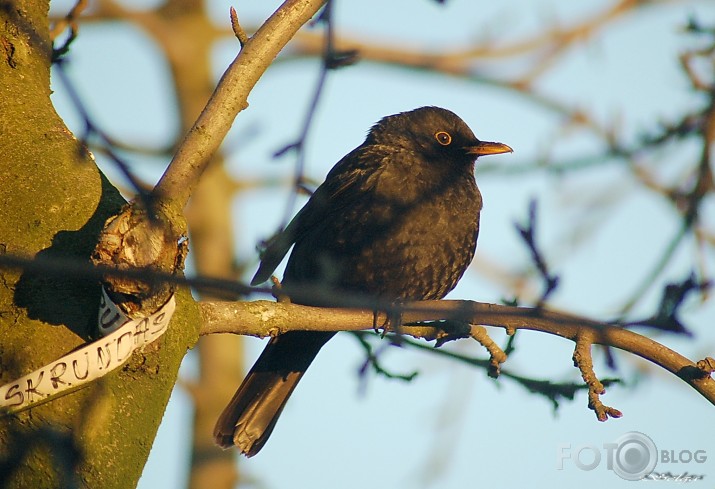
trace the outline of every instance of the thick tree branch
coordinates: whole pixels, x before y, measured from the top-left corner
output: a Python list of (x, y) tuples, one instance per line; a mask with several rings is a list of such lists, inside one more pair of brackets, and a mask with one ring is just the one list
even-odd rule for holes
[[(548, 310), (464, 301), (446, 300), (407, 303), (378, 314), (377, 323), (385, 322), (388, 313), (402, 312), (403, 324), (428, 321), (453, 320), (504, 328), (508, 331), (523, 329), (538, 331), (563, 337), (575, 342), (587, 332), (590, 343), (611, 346), (637, 355), (671, 372), (689, 384), (711, 403), (715, 405), (715, 381), (707, 370), (703, 370), (694, 362), (652, 339), (620, 327), (565, 313)], [(329, 331), (345, 331), (371, 329), (375, 323), (374, 312), (369, 309), (333, 309), (267, 301), (246, 302), (205, 302), (199, 304), (202, 317), (201, 334), (232, 333), (263, 337), (275, 335), (294, 330)], [(442, 333), (438, 327), (421, 326), (415, 327), (403, 326), (401, 332), (411, 336), (435, 339)]]
[[(173, 274), (182, 271), (185, 248), (186, 223), (183, 217), (183, 209), (197, 185), (202, 174), (229, 130), (237, 114), (246, 107), (248, 94), (280, 51), (302, 25), (309, 20), (322, 5), (324, 0), (287, 0), (243, 46), (239, 54), (226, 71), (205, 107), (179, 147), (171, 163), (151, 194), (152, 206), (131, 204), (125, 207), (119, 217), (107, 222), (91, 258), (96, 265), (113, 265), (119, 268), (146, 267)], [(114, 278), (104, 277), (104, 285), (110, 296), (129, 315), (156, 310), (156, 305), (164, 303), (173, 292), (173, 288), (167, 284), (147, 290), (140, 290)], [(143, 247), (143, 243), (157, 243)]]
[(282, 6), (267, 20), (255, 34), (248, 39), (238, 55), (223, 75), (208, 103), (181, 144), (167, 170), (155, 188), (153, 194), (158, 199), (180, 209), (186, 204), (207, 165), (228, 132), (237, 114), (248, 106), (247, 97), (259, 79), (281, 50), (295, 34), (323, 5), (324, 0), (286, 0)]

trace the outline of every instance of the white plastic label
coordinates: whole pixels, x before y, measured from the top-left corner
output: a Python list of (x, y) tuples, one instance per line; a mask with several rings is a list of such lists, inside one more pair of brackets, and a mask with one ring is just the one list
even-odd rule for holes
[(18, 412), (34, 405), (68, 393), (103, 376), (124, 364), (135, 350), (151, 343), (164, 334), (175, 309), (175, 299), (173, 295), (166, 304), (150, 316), (144, 318), (128, 319), (111, 300), (102, 287), (102, 294), (98, 319), (99, 332), (105, 337), (86, 345), (41, 368), (10, 383), (0, 386), (0, 414)]

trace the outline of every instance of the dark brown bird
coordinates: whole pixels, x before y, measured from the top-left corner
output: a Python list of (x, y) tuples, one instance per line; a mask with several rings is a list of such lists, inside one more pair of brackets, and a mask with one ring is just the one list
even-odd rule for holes
[[(452, 112), (438, 107), (423, 107), (411, 111), (385, 117), (372, 127), (364, 143), (342, 158), (283, 232), (269, 242), (252, 285), (266, 281), (293, 245), (282, 283), (287, 286), (299, 284), (328, 285), (337, 289), (387, 300), (416, 300), (441, 299), (455, 286), (472, 260), (476, 248), (482, 199), (474, 178), (474, 163), (479, 156), (511, 152), (509, 145), (478, 140), (465, 122)], [(310, 332), (289, 332), (271, 339), (217, 422), (214, 432), (215, 442), (225, 448), (235, 445), (249, 457), (258, 453), (268, 439), (288, 398), (320, 349), (336, 333)]]

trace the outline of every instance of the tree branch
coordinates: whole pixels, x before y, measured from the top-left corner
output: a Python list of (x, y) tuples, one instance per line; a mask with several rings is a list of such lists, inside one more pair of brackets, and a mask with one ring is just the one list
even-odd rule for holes
[(153, 192), (153, 196), (164, 202), (181, 209), (186, 204), (208, 163), (228, 132), (237, 114), (248, 106), (247, 98), (249, 93), (280, 51), (303, 25), (323, 6), (324, 0), (286, 0), (282, 5), (245, 44), (235, 59), (224, 74), (206, 106), (179, 147), (172, 161)]
[[(407, 303), (386, 308), (378, 314), (377, 323), (385, 321), (388, 314), (401, 313), (403, 321), (401, 333), (416, 337), (435, 339), (442, 333), (438, 327), (426, 326), (406, 326), (410, 323), (443, 320), (453, 320), (504, 328), (508, 331), (519, 329), (538, 331), (562, 337), (576, 342), (587, 333), (590, 343), (611, 346), (634, 354), (659, 366), (672, 373), (690, 385), (715, 406), (715, 381), (708, 370), (700, 368), (696, 363), (652, 339), (620, 327), (565, 313), (533, 308), (518, 307), (467, 301), (444, 300)], [(375, 322), (375, 313), (369, 309), (350, 309), (314, 307), (268, 301), (246, 302), (204, 302), (199, 304), (202, 317), (201, 334), (230, 333), (262, 337), (273, 336), (294, 330), (319, 331), (348, 331), (372, 329)], [(701, 366), (708, 365), (712, 362), (700, 361)]]

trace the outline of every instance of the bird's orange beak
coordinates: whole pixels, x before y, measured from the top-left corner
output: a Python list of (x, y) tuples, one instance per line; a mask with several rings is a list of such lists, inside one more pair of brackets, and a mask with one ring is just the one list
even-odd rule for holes
[(478, 144), (471, 146), (466, 147), (465, 149), (468, 154), (478, 156), (507, 153), (513, 152), (513, 149), (509, 146), (503, 143), (484, 141), (480, 141)]

